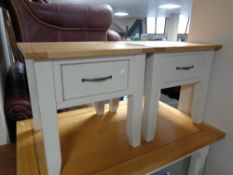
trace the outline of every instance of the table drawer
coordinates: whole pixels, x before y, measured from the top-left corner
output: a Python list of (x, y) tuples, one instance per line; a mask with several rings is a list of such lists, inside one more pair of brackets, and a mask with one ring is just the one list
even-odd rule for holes
[(63, 100), (92, 95), (121, 90), (127, 89), (128, 83), (128, 71), (129, 61), (127, 60), (125, 61), (121, 61), (101, 62), (87, 63), (79, 64), (61, 65), (61, 78), (63, 93)]
[(200, 77), (203, 65), (203, 56), (200, 54), (186, 54), (184, 55), (175, 55), (166, 57), (161, 61), (163, 62), (162, 65), (161, 69), (162, 75), (161, 74), (164, 83), (168, 83), (170, 82), (186, 80)]

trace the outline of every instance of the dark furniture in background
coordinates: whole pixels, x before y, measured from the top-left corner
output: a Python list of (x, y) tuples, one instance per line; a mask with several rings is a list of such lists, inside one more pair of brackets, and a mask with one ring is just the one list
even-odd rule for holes
[[(13, 141), (15, 137), (15, 122), (18, 120), (30, 118), (32, 117), (30, 100), (28, 90), (28, 86), (26, 80), (26, 72), (23, 58), (17, 49), (16, 42), (51, 42), (86, 41), (118, 41), (122, 39), (120, 37), (116, 32), (109, 30), (113, 20), (113, 13), (112, 8), (108, 5), (77, 4), (62, 4), (48, 3), (44, 0), (34, 0), (34, 2), (27, 0), (7, 0), (7, 6), (10, 16), (10, 20), (6, 14), (5, 17), (6, 22), (11, 45), (14, 57), (13, 63), (10, 68), (6, 79), (5, 111), (8, 122), (11, 137)], [(11, 23), (14, 29), (12, 31)]]

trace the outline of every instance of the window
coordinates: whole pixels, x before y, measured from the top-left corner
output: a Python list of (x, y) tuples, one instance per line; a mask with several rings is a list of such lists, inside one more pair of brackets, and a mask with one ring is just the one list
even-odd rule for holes
[(154, 34), (155, 32), (155, 17), (147, 17), (147, 33), (150, 34)]
[(178, 30), (178, 34), (187, 34), (189, 29), (189, 18), (187, 16), (181, 15), (180, 15), (179, 19)]
[(165, 29), (166, 19), (165, 17), (157, 17), (156, 32), (156, 34), (164, 34), (165, 33)]

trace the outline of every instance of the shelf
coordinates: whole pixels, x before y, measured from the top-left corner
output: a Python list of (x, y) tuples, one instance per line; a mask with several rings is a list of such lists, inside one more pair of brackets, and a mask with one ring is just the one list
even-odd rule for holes
[[(156, 139), (152, 142), (147, 143), (143, 141), (141, 146), (133, 149), (128, 143), (126, 133), (126, 116), (127, 108), (126, 103), (121, 103), (117, 113), (106, 112), (104, 116), (96, 116), (94, 108), (88, 108), (59, 113), (58, 116), (63, 163), (61, 173), (63, 175), (80, 174), (78, 175), (96, 174), (100, 175), (109, 174), (114, 175), (135, 174), (144, 174), (153, 171), (184, 157), (224, 137), (225, 133), (205, 123), (199, 124), (193, 124), (190, 117), (162, 103), (159, 104), (159, 110), (158, 125)], [(41, 132), (33, 133), (31, 120), (17, 122), (17, 175), (29, 175), (46, 174), (45, 162), (43, 154), (43, 145), (41, 137)]]

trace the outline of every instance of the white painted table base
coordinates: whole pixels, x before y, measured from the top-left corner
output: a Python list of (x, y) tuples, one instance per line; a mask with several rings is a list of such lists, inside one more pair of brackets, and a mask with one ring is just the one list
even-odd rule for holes
[(103, 115), (105, 110), (105, 104), (107, 104), (108, 102), (109, 106), (109, 111), (112, 112), (116, 112), (119, 106), (119, 100), (120, 102), (119, 98), (114, 98), (116, 99), (106, 100), (108, 101), (95, 102), (95, 106), (96, 114), (99, 115)]
[[(146, 64), (145, 87), (144, 111), (143, 122), (143, 134), (144, 140), (148, 141), (152, 141), (155, 137), (156, 132), (157, 116), (158, 103), (160, 98), (161, 89), (165, 88), (178, 86), (180, 85), (182, 86), (181, 91), (179, 105), (179, 110), (191, 116), (194, 122), (199, 123), (203, 122), (204, 116), (204, 112), (207, 94), (209, 81), (211, 72), (211, 68), (214, 54), (213, 50), (199, 53), (203, 56), (203, 63), (201, 71), (200, 76), (182, 80), (176, 81), (165, 82), (163, 77), (165, 77), (162, 68), (166, 67), (166, 61), (162, 60), (169, 56), (172, 54), (154, 54), (147, 58)], [(188, 175), (201, 175), (202, 173), (206, 158), (208, 154), (209, 146), (202, 149), (196, 153), (191, 155), (191, 161)], [(187, 54), (187, 58), (189, 55), (186, 53), (183, 54)], [(190, 53), (195, 55), (196, 53)], [(185, 66), (190, 66), (189, 64)], [(182, 55), (182, 53), (179, 54)]]
[[(56, 86), (58, 81), (56, 81), (56, 65), (60, 64), (60, 62), (57, 64), (52, 61), (38, 61), (27, 59), (26, 64), (30, 93), (32, 107), (34, 128), (36, 130), (41, 130), (43, 134), (45, 155), (48, 175), (60, 175), (62, 160), (61, 155), (59, 133), (57, 121), (57, 109), (61, 109), (63, 107), (69, 107), (93, 102), (97, 102), (96, 107), (98, 114), (103, 114), (103, 107), (104, 103), (102, 101), (126, 95), (128, 96), (128, 106), (127, 129), (129, 144), (135, 147), (139, 146), (141, 142), (142, 108), (142, 103), (144, 83), (145, 61), (145, 55), (134, 55), (132, 56), (126, 57), (129, 62), (128, 74), (128, 89), (115, 92), (110, 92), (102, 94), (78, 98), (73, 101), (58, 102)], [(98, 59), (92, 58), (89, 62), (113, 61), (117, 61), (119, 58)], [(114, 112), (116, 111), (118, 104), (117, 99), (110, 102), (110, 110)], [(80, 63), (85, 63), (85, 59), (80, 61)], [(67, 59), (63, 62), (70, 62)], [(74, 60), (70, 60), (71, 65)], [(125, 57), (122, 58), (124, 61)]]
[(55, 93), (54, 85), (53, 81), (53, 66), (51, 61), (43, 62), (34, 62), (30, 60), (26, 60), (27, 72), (28, 79), (29, 85), (33, 116), (34, 130), (41, 130), (43, 134), (45, 155), (46, 163), (47, 167), (48, 175), (59, 175), (60, 173), (62, 161), (61, 156), (59, 135), (57, 119), (57, 113)]
[(206, 161), (209, 151), (210, 146), (208, 146), (204, 148), (197, 152), (192, 155), (190, 162), (188, 173), (188, 175), (202, 175), (204, 171), (204, 168)]
[[(186, 79), (179, 80), (180, 77), (174, 77), (178, 79), (178, 80), (170, 80), (167, 83), (164, 79), (166, 72), (162, 69), (166, 68), (167, 64), (164, 60), (169, 56), (171, 61), (173, 54), (155, 54), (148, 57), (146, 61), (145, 90), (144, 97), (145, 95), (144, 104), (143, 130), (143, 136), (146, 141), (151, 141), (155, 138), (156, 128), (157, 114), (158, 104), (160, 97), (161, 89), (166, 88), (178, 86), (182, 86), (186, 87), (181, 89), (181, 94), (180, 98), (179, 109), (189, 115), (191, 114), (193, 121), (197, 123), (201, 123), (203, 121), (205, 105), (208, 88), (209, 80), (213, 58), (214, 52), (212, 51), (207, 52), (191, 53), (179, 53), (178, 56), (187, 56), (187, 60), (190, 55), (200, 55), (203, 57), (202, 66), (198, 75), (199, 76)], [(174, 53), (174, 56), (177, 56), (177, 53)], [(188, 62), (187, 66), (190, 66)], [(190, 85), (188, 86), (183, 86), (185, 85)], [(189, 93), (193, 92), (193, 94)]]

